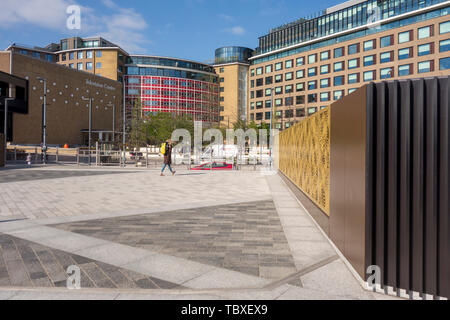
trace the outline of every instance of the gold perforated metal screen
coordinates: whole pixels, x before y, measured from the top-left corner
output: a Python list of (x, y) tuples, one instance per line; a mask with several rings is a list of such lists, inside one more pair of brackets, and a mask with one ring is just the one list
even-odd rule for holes
[(317, 205), (329, 216), (330, 212), (329, 200), (330, 194), (330, 107), (311, 116), (303, 121), (280, 133), (279, 138), (279, 170), (287, 176), (294, 183)]

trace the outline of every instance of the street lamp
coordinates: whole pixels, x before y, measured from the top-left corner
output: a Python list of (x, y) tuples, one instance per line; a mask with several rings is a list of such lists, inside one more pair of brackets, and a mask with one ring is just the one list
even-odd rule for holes
[(123, 163), (124, 169), (126, 166), (126, 146), (125, 148), (126, 140), (126, 78), (124, 78), (122, 83), (123, 87), (123, 131)]
[(87, 101), (89, 101), (89, 134), (88, 143), (89, 165), (91, 165), (91, 145), (92, 127), (92, 101), (95, 99), (91, 98), (88, 98), (82, 97), (82, 100)]
[(16, 100), (13, 98), (5, 98), (4, 113), (4, 164), (6, 167), (7, 157), (7, 136), (8, 130), (7, 132), (8, 120), (8, 102), (11, 101)]
[(43, 121), (42, 128), (42, 143), (43, 161), (44, 166), (47, 162), (47, 143), (46, 139), (47, 135), (46, 125), (47, 111), (47, 81), (46, 79), (41, 77), (37, 77), (37, 81), (38, 80), (42, 83), (43, 83), (44, 92), (43, 99), (43, 118), (42, 123)]
[(274, 95), (274, 88), (271, 88), (271, 102), (270, 117), (269, 142), (269, 148), (270, 156), (269, 160), (270, 164), (270, 170), (272, 170), (272, 151), (273, 153), (272, 146), (272, 140), (273, 142), (272, 133), (273, 114)]

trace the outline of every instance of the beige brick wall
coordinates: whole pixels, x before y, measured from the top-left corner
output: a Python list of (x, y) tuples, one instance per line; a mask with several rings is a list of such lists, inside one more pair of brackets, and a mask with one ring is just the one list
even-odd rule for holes
[[(47, 86), (49, 91), (47, 95), (47, 129), (48, 133), (47, 140), (48, 144), (82, 144), (82, 135), (80, 131), (89, 127), (88, 123), (89, 115), (86, 101), (82, 101), (82, 97), (94, 98), (93, 109), (93, 130), (112, 131), (112, 108), (106, 106), (110, 103), (116, 105), (116, 131), (119, 127), (121, 122), (122, 87), (120, 83), (84, 72), (70, 69), (60, 65), (50, 63), (18, 54), (13, 54), (13, 74), (29, 80), (29, 113), (25, 115), (21, 114), (13, 114), (13, 143), (22, 144), (41, 144), (42, 108), (43, 85), (35, 78), (39, 76), (47, 79)], [(9, 73), (9, 54), (0, 53), (0, 70)], [(114, 91), (101, 87), (94, 86), (86, 83), (86, 80), (115, 88)], [(8, 70), (2, 70), (6, 64), (8, 66)]]

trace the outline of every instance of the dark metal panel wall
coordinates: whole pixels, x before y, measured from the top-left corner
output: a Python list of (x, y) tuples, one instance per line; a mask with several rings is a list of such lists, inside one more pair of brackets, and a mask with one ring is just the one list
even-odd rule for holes
[(366, 170), (366, 265), (378, 265), (382, 271), (382, 284), (388, 286), (440, 296), (449, 297), (448, 263), (449, 246), (449, 167), (449, 77), (386, 82), (367, 85)]

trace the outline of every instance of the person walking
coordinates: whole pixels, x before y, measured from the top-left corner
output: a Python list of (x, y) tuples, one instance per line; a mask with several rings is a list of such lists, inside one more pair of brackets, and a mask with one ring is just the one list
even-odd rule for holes
[(167, 140), (165, 144), (164, 153), (164, 164), (162, 168), (161, 175), (162, 176), (164, 176), (164, 170), (168, 167), (173, 176), (174, 174), (175, 176), (176, 171), (173, 171), (171, 167), (172, 159), (172, 142), (171, 140)]
[(26, 161), (28, 166), (31, 166), (31, 162), (32, 160), (31, 155), (29, 152), (26, 158)]

